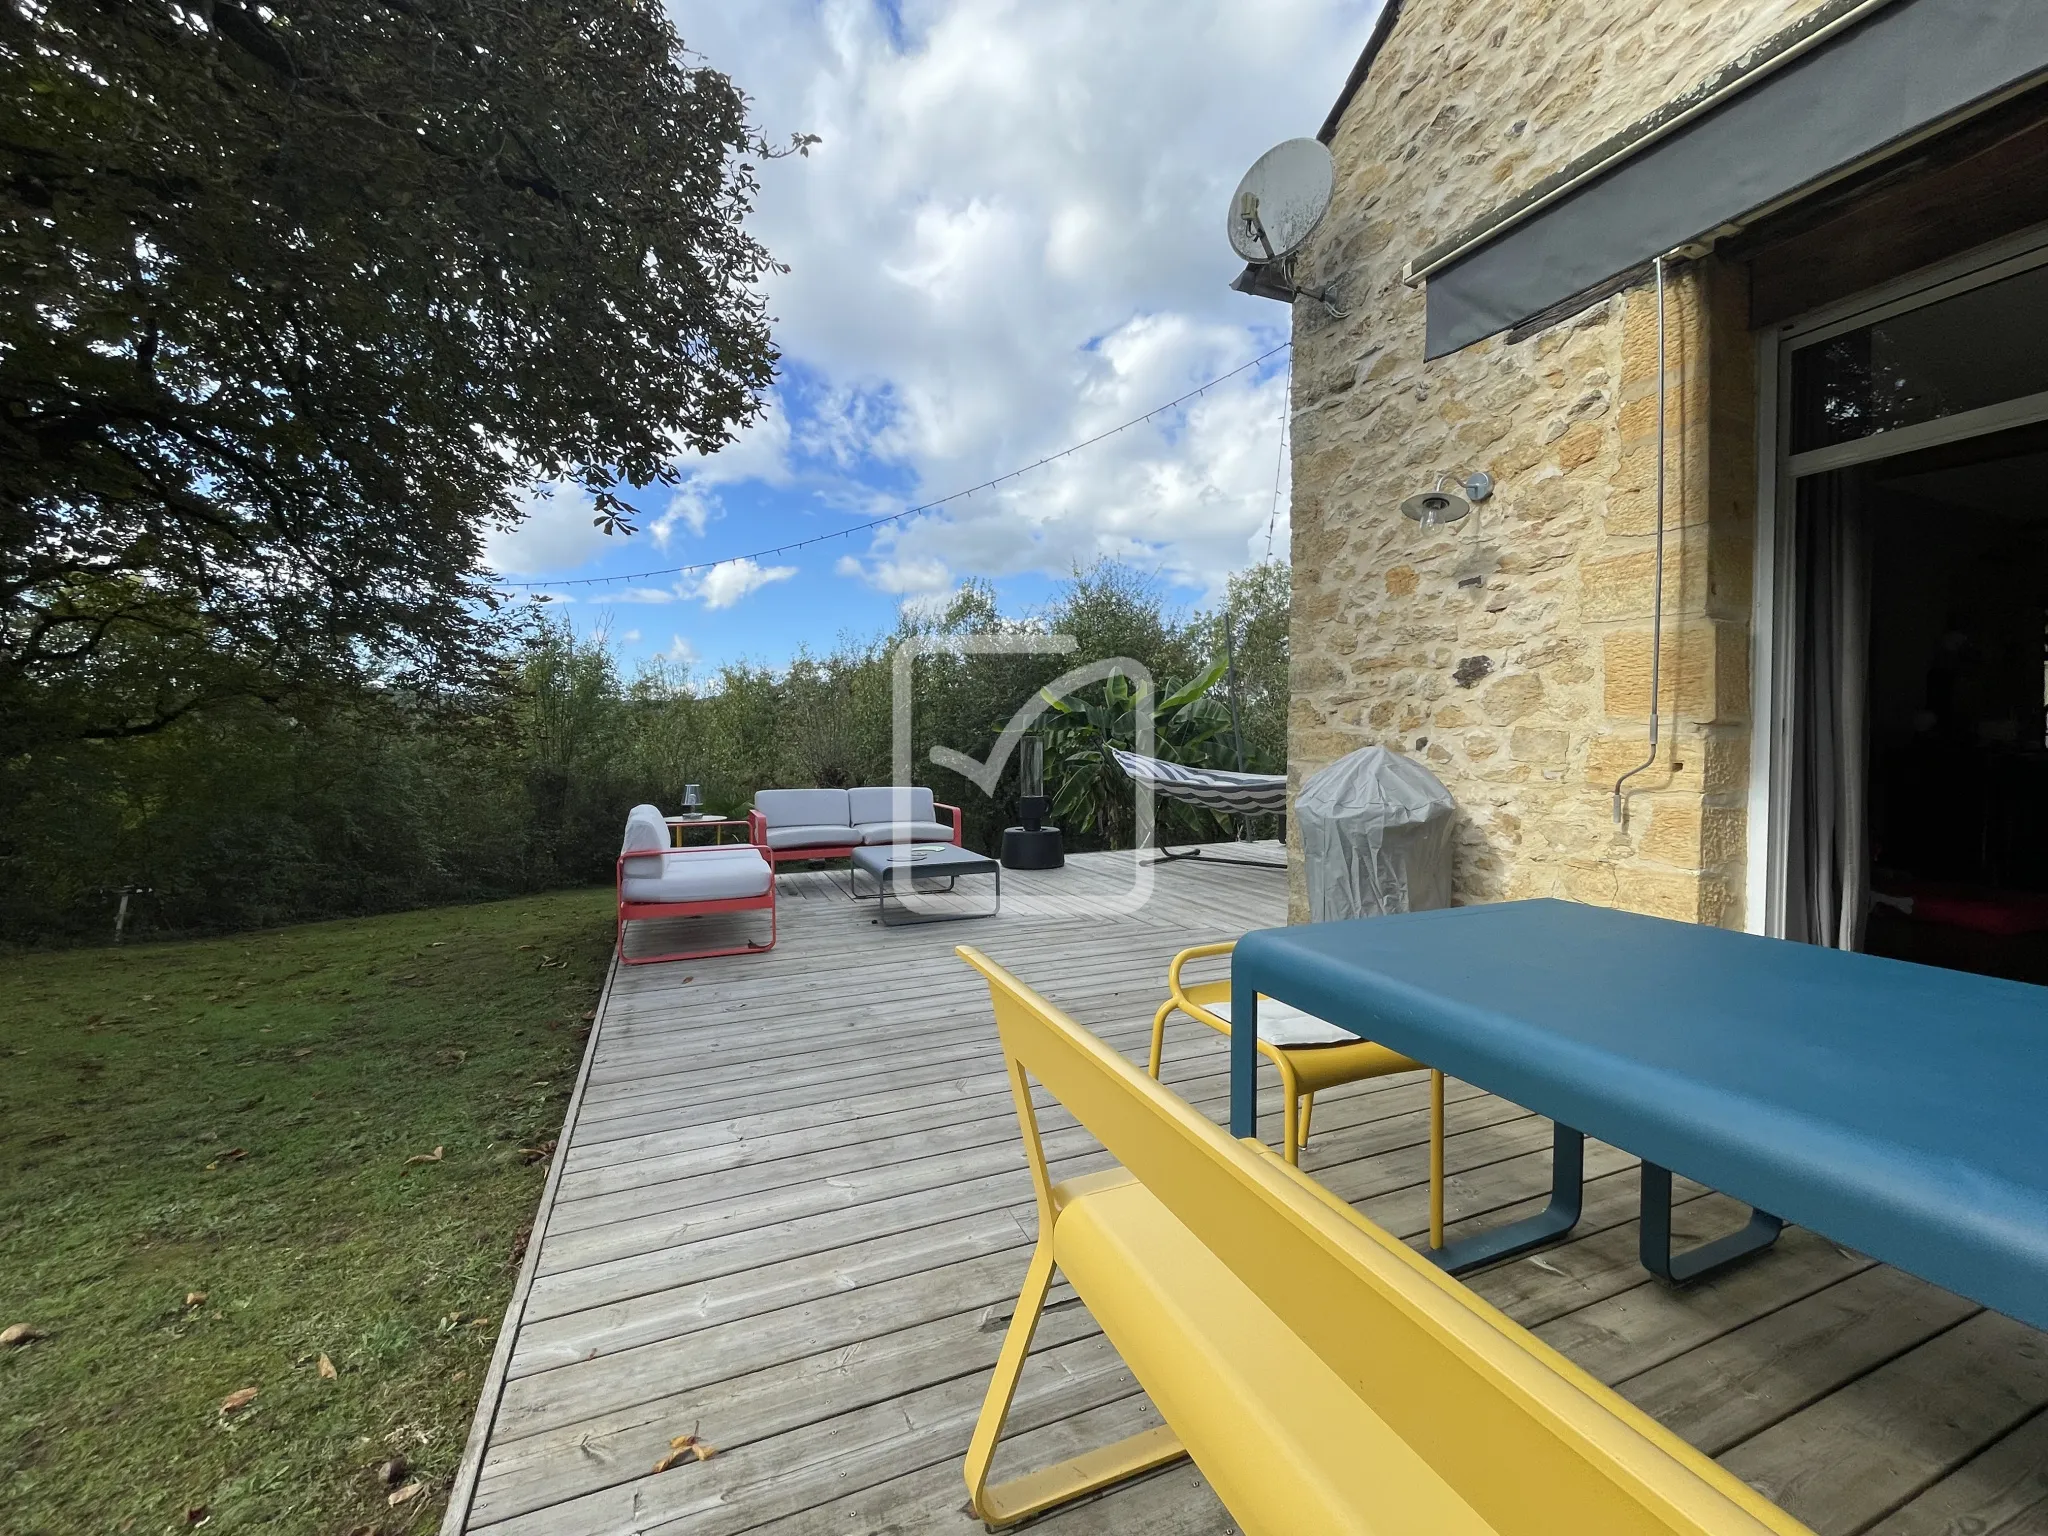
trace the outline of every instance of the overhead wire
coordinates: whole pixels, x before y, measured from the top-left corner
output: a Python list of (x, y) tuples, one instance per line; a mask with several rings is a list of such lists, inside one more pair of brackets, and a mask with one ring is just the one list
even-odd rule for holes
[(1159, 406), (1097, 434), (1013, 470), (935, 500), (857, 524), (748, 553), (660, 569), (603, 576), (493, 582), (497, 588), (536, 591), (602, 585), (693, 574), (742, 561), (758, 561), (879, 528), (938, 509), (996, 487), (1086, 449), (1180, 407), (1224, 383), (1264, 363), (1291, 347), (1291, 339)]

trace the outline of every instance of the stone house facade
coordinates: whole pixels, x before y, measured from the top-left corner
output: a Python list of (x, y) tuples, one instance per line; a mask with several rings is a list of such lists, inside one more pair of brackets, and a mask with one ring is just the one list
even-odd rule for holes
[[(1725, 94), (1728, 80), (1886, 9), (1852, 0), (1667, 0), (1640, 6), (1581, 0), (1391, 0), (1324, 132), (1336, 166), (1332, 207), (1296, 261), (1302, 288), (1327, 288), (1338, 313), (1306, 298), (1294, 302), (1291, 783), (1364, 744), (1385, 744), (1427, 762), (1462, 805), (1455, 887), (1462, 903), (1551, 895), (1689, 920), (1762, 929), (1751, 822), (1756, 765), (1754, 664), (1760, 456), (1771, 456), (1774, 420), (1760, 404), (1760, 324), (1790, 303), (1820, 302), (1946, 251), (1918, 238), (1863, 240), (1864, 258), (1820, 275), (1799, 242), (1816, 224), (1812, 198), (1667, 258), (1664, 298), (1665, 475), (1659, 754), (1614, 807), (1615, 781), (1648, 757), (1657, 530), (1659, 303), (1653, 273), (1642, 265), (1521, 325), (1426, 359), (1430, 284), (1414, 277), (1432, 247), (1497, 222), (1578, 162), (1653, 142), (1660, 115)], [(1474, 470), (1492, 475), (1496, 490), (1461, 522), (1430, 529), (1399, 514), (1403, 498)], [(1827, 217), (1881, 225), (1900, 179), (1865, 167), (1827, 193)], [(1984, 240), (2048, 215), (2034, 205), (1953, 222), (1949, 243)], [(1307, 915), (1296, 859), (1294, 914)]]

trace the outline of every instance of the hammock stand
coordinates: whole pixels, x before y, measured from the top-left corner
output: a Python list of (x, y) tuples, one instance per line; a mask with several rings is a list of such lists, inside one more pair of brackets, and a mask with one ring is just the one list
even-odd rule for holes
[[(1225, 815), (1283, 814), (1286, 807), (1286, 775), (1252, 774), (1173, 763), (1111, 747), (1109, 752), (1126, 776), (1172, 799)], [(1205, 857), (1208, 862), (1279, 870), (1285, 873), (1286, 863), (1206, 854), (1200, 845), (1179, 853), (1160, 845), (1154, 863), (1177, 862)]]

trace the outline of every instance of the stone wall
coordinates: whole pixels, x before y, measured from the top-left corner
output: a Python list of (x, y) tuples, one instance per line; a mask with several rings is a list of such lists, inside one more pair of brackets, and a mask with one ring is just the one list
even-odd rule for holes
[[(1305, 284), (1332, 283), (1348, 318), (1302, 303), (1295, 309), (1291, 773), (1294, 782), (1361, 744), (1382, 743), (1425, 760), (1461, 801), (1457, 893), (1466, 902), (1552, 894), (1699, 921), (1740, 923), (1748, 762), (1749, 635), (1755, 472), (1755, 362), (1739, 277), (1712, 261), (1672, 269), (1666, 300), (1666, 576), (1659, 763), (1631, 780), (1622, 827), (1610, 815), (1613, 782), (1647, 755), (1656, 499), (1657, 305), (1653, 289), (1634, 288), (1528, 341), (1491, 340), (1425, 365), (1423, 294), (1400, 283), (1403, 263), (1797, 20), (1820, 0), (1669, 0), (1657, 6), (1411, 0), (1333, 142), (1338, 181), (1332, 211), (1302, 259)], [(1448, 470), (1491, 472), (1499, 489), (1464, 523), (1431, 532), (1400, 517), (1398, 503)], [(1297, 860), (1293, 912), (1306, 915)]]

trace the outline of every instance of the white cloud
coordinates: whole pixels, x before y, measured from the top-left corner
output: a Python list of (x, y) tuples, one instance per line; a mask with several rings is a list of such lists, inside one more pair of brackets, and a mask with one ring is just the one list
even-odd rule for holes
[(926, 594), (947, 589), (952, 585), (952, 574), (946, 562), (938, 558), (899, 560), (879, 558), (864, 564), (851, 556), (843, 558), (835, 568), (838, 574), (860, 577), (881, 591), (898, 594)]
[(629, 629), (618, 636), (622, 644), (636, 644), (642, 639), (642, 632), (637, 629)]
[(679, 634), (672, 634), (671, 644), (661, 653), (664, 658), (670, 661), (686, 665), (693, 664), (699, 660), (699, 653), (692, 643)]
[[(840, 478), (867, 462), (898, 466), (911, 482), (896, 506), (946, 494), (1085, 438), (1244, 362), (1286, 337), (1286, 309), (1226, 290), (1236, 267), (1222, 236), (1226, 199), (1243, 169), (1276, 140), (1313, 132), (1371, 28), (1374, 0), (926, 0), (760, 0), (745, 7), (672, 3), (687, 42), (743, 85), (771, 136), (801, 128), (824, 136), (810, 157), (768, 164), (755, 230), (792, 271), (771, 283), (776, 338), (793, 370), (773, 412), (725, 455), (691, 462), (697, 474)], [(1284, 381), (1272, 371), (1231, 381), (1178, 414), (881, 535), (849, 570), (889, 592), (940, 592), (959, 574), (1059, 573), (1104, 554), (1124, 555), (1203, 591), (1264, 551), (1272, 504)], [(1284, 484), (1276, 551), (1286, 552)]]
[(749, 557), (719, 562), (702, 571), (682, 573), (669, 588), (631, 586), (605, 594), (609, 603), (659, 605), (689, 600), (699, 600), (707, 610), (728, 609), (764, 586), (789, 579), (797, 574), (797, 567), (784, 565), (764, 567)]
[(697, 455), (694, 451), (684, 451), (680, 460), (692, 480), (703, 485), (726, 484), (755, 479), (773, 485), (787, 484), (791, 479), (787, 458), (792, 433), (780, 391), (772, 388), (766, 396), (766, 409), (761, 417), (738, 433), (736, 440), (712, 456)]
[(691, 580), (693, 595), (700, 598), (706, 608), (714, 610), (732, 607), (752, 593), (769, 584), (789, 579), (798, 573), (795, 566), (762, 567), (750, 557), (721, 562)]
[(716, 496), (708, 490), (700, 476), (691, 475), (674, 489), (663, 512), (650, 521), (648, 529), (658, 547), (666, 552), (677, 527), (686, 528), (693, 535), (701, 537), (710, 521), (722, 512)]
[(573, 571), (619, 543), (592, 524), (597, 511), (591, 495), (573, 484), (536, 485), (519, 500), (524, 519), (513, 528), (492, 530), (485, 540), (484, 563), (502, 575), (514, 576)]

